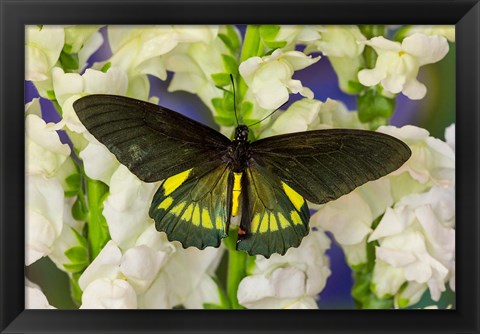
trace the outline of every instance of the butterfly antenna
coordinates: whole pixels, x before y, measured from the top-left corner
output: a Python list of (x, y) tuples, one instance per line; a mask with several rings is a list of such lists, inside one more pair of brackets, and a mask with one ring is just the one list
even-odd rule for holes
[(236, 101), (235, 86), (233, 76), (234, 75), (230, 74), (230, 77), (232, 85), (233, 92), (234, 106), (234, 111), (237, 124), (237, 126), (239, 125), (238, 116), (237, 117), (236, 106)]
[(252, 124), (248, 125), (248, 127), (250, 127), (259, 123), (266, 119), (272, 115), (281, 108), (288, 103), (288, 100), (279, 107), (273, 111), (265, 117), (258, 121)]

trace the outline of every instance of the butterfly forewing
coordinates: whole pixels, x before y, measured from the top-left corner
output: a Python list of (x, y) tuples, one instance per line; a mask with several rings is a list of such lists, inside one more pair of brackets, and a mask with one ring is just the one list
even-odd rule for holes
[(350, 192), (364, 183), (377, 179), (390, 173), (397, 169), (410, 157), (411, 151), (405, 143), (393, 137), (377, 132), (358, 130), (331, 129), (288, 134), (262, 139), (251, 144), (252, 158), (254, 162), (277, 176), (309, 201), (320, 204), (336, 199)]
[(228, 170), (225, 164), (212, 169), (204, 168), (210, 164), (206, 163), (199, 167), (193, 167), (169, 178), (164, 181), (154, 196), (149, 213), (156, 223), (156, 229), (166, 233), (170, 241), (175, 240), (181, 242), (184, 248), (192, 246), (202, 249), (208, 246), (219, 247), (222, 238), (227, 236), (229, 217), (230, 198), (227, 193)]
[(236, 249), (247, 251), (250, 255), (260, 254), (269, 257), (274, 253), (284, 254), (291, 247), (298, 247), (304, 236), (308, 234), (309, 209), (302, 196), (281, 180), (262, 166), (253, 164), (247, 169), (242, 178), (243, 207), (241, 221), (241, 229), (247, 233), (240, 237)]
[(145, 102), (120, 96), (106, 95), (90, 95), (77, 100), (74, 104), (74, 108), (79, 118), (90, 133), (102, 143), (134, 174), (145, 182), (155, 182), (189, 169), (206, 161), (220, 161), (231, 141), (218, 132), (210, 128), (171, 110)]

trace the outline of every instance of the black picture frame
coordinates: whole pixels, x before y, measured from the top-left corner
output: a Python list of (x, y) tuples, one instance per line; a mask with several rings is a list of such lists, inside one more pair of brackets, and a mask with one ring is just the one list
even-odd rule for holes
[[(337, 333), (478, 333), (480, 328), (479, 249), (479, 203), (480, 69), (480, 4), (475, 0), (461, 0), (391, 1), (385, 0), (363, 1), (346, 0), (340, 1), (284, 1), (254, 0), (217, 1), (171, 0), (167, 1), (131, 0), (118, 1), (98, 0), (62, 1), (0, 0), (1, 29), (0, 108), (0, 252), (0, 329), (2, 333), (112, 332), (119, 333), (159, 332), (206, 333), (218, 332), (301, 333), (306, 332)], [(456, 24), (457, 115), (456, 120), (456, 232), (457, 236), (456, 251), (456, 310), (354, 311), (350, 310), (294, 311), (261, 311), (255, 310), (233, 311), (184, 311), (176, 310), (108, 311), (24, 310), (24, 197), (25, 193), (24, 152), (24, 25), (29, 24), (221, 24), (225, 23), (340, 24)]]

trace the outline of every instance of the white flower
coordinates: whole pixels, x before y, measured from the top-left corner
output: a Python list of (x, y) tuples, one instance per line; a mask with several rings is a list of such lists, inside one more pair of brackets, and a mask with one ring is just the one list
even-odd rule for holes
[[(388, 208), (385, 214), (375, 231), (369, 236), (369, 242), (376, 240), (380, 243), (376, 250), (377, 263), (374, 272), (373, 281), (375, 285), (375, 292), (380, 297), (387, 295), (396, 295), (397, 302), (402, 307), (416, 303), (428, 286), (432, 297), (436, 302), (440, 297), (441, 292), (445, 290), (445, 283), (449, 277), (449, 269), (454, 268), (455, 254), (455, 233), (454, 226), (455, 211), (454, 207), (455, 201), (454, 193), (452, 188), (433, 187), (428, 192), (420, 194), (413, 194), (405, 197), (392, 209)], [(399, 287), (406, 282), (411, 286), (397, 295)], [(384, 277), (390, 277), (387, 281)]]
[(31, 114), (26, 117), (25, 123), (26, 129), (26, 140), (27, 162), (26, 169), (28, 173), (40, 173), (51, 177), (60, 167), (65, 161), (70, 154), (70, 147), (66, 144), (62, 144), (56, 131), (60, 126), (54, 123), (46, 123), (43, 119), (33, 114)]
[(261, 256), (257, 256), (253, 274), (244, 278), (240, 283), (237, 295), (239, 303), (248, 308), (317, 308), (315, 297), (323, 290), (330, 272), (328, 259), (324, 254), (330, 245), (330, 241), (323, 231), (310, 231), (310, 234), (305, 237), (299, 247), (289, 249), (284, 256), (273, 254), (269, 260)]
[(79, 309), (137, 309), (137, 297), (133, 288), (127, 281), (120, 279), (110, 280), (106, 278), (102, 278), (94, 281), (84, 290), (82, 297), (82, 304)]
[(251, 90), (259, 106), (265, 109), (273, 110), (279, 107), (288, 100), (289, 93), (299, 93), (303, 96), (313, 99), (313, 93), (310, 89), (303, 87), (300, 81), (292, 79), (294, 71), (302, 69), (307, 67), (318, 61), (320, 57), (313, 58), (298, 51), (291, 51), (283, 52), (279, 48), (270, 55), (262, 58), (258, 57), (253, 57), (246, 60), (240, 64), (239, 69), (241, 75)]
[(120, 165), (114, 154), (109, 151), (106, 146), (102, 144), (90, 134), (85, 133), (85, 136), (89, 141), (85, 148), (78, 154), (84, 163), (85, 174), (92, 179), (101, 181), (108, 185), (109, 185), (113, 174), (116, 172)]
[(63, 219), (64, 192), (62, 185), (64, 173), (59, 173), (70, 155), (70, 149), (67, 144), (62, 144), (56, 131), (60, 125), (52, 123), (47, 124), (39, 117), (40, 109), (38, 100), (34, 100), (26, 106), (26, 187), (27, 196), (26, 201), (26, 265), (31, 264), (40, 258), (51, 253), (55, 240), (59, 237), (62, 230)]
[(29, 174), (26, 180), (27, 189), (26, 208), (26, 248), (25, 252), (26, 260), (26, 265), (29, 265), (52, 252), (54, 242), (60, 235), (62, 231), (63, 219), (64, 191), (59, 181), (54, 178), (47, 178), (38, 174)]
[(356, 112), (350, 112), (343, 103), (330, 99), (323, 103), (317, 100), (304, 98), (295, 102), (285, 111), (272, 122), (260, 135), (261, 138), (272, 136), (280, 134), (332, 128), (336, 127), (341, 128), (353, 128), (364, 129), (367, 125), (360, 123)]
[(55, 309), (55, 307), (51, 306), (47, 298), (39, 287), (35, 284), (31, 282), (27, 279), (25, 279), (25, 309)]
[(113, 67), (109, 69), (106, 73), (88, 68), (83, 75), (76, 73), (66, 73), (60, 68), (57, 67), (52, 70), (53, 84), (55, 95), (58, 102), (62, 108), (63, 112), (63, 118), (69, 130), (79, 133), (85, 132), (85, 128), (78, 118), (73, 108), (73, 102), (84, 95), (93, 94), (102, 94), (125, 95), (127, 90), (128, 83), (128, 79), (125, 73), (121, 69)]
[[(149, 289), (139, 297), (139, 304), (140, 308), (152, 308), (157, 309), (170, 308), (181, 305), (197, 308), (202, 307), (203, 303), (208, 303), (219, 304), (218, 290), (213, 288), (211, 277), (216, 269), (223, 253), (223, 249), (208, 247), (202, 251), (192, 247), (185, 249), (177, 242), (172, 242), (175, 247), (175, 252), (170, 255), (167, 263), (161, 270)], [(149, 234), (156, 233), (156, 239), (166, 240), (166, 236), (162, 233), (156, 232), (153, 225), (150, 230), (145, 232)]]
[(110, 181), (110, 194), (104, 204), (104, 209), (103, 214), (107, 221), (112, 239), (122, 248), (127, 248), (133, 245), (135, 241), (138, 237), (151, 223), (148, 213), (155, 189), (159, 184), (143, 182), (130, 172), (124, 165), (120, 165), (113, 174)]
[(364, 49), (364, 42), (366, 39), (360, 31), (359, 26), (343, 26), (327, 25), (321, 27), (320, 34), (320, 38), (307, 44), (306, 53), (320, 51), (323, 55), (327, 56), (333, 67), (339, 79), (339, 85), (342, 90), (346, 92), (352, 92), (348, 85), (350, 81), (357, 81), (357, 74), (359, 70), (363, 65), (363, 60), (362, 53)]
[(409, 98), (414, 100), (423, 98), (426, 93), (426, 87), (416, 79), (420, 66), (437, 62), (443, 58), (447, 53), (449, 48), (447, 40), (444, 37), (436, 35), (430, 36), (423, 34), (417, 33), (405, 38), (401, 43), (388, 40), (383, 37), (375, 37), (363, 43), (374, 48), (378, 55), (375, 68), (361, 70), (358, 74), (359, 82), (366, 86), (373, 86), (381, 83), (382, 87), (389, 93), (396, 94), (401, 92)]
[(31, 81), (44, 81), (50, 79), (50, 71), (58, 60), (64, 44), (65, 35), (63, 27), (55, 26), (45, 26), (30, 25), (26, 27), (26, 47), (25, 51), (26, 61), (26, 70), (25, 79)]
[(455, 184), (455, 156), (453, 150), (444, 142), (430, 136), (427, 130), (413, 126), (408, 125), (401, 128), (397, 128), (392, 126), (381, 126), (377, 131), (391, 135), (401, 140), (407, 144), (412, 151), (412, 155), (408, 161), (397, 170), (392, 173), (390, 178), (392, 183), (393, 196), (397, 200), (406, 195), (415, 192), (421, 192), (426, 190), (433, 185), (439, 185), (447, 187)]
[(343, 248), (346, 255), (347, 261), (350, 265), (358, 265), (367, 262), (366, 251), (366, 241), (369, 235), (372, 231), (371, 226), (374, 220), (380, 216), (387, 208), (393, 204), (393, 199), (391, 193), (390, 184), (387, 178), (380, 178), (382, 179), (367, 183), (357, 188), (353, 191), (335, 200), (320, 206), (318, 210), (311, 218), (310, 222), (311, 226), (319, 226), (323, 229), (330, 232), (334, 235), (335, 239)]
[[(121, 305), (130, 308), (170, 308), (184, 304), (199, 308), (205, 302), (218, 303), (218, 291), (213, 288), (209, 279), (218, 264), (221, 254), (218, 249), (209, 248), (202, 251), (192, 248), (185, 250), (177, 243), (169, 243), (164, 233), (157, 232), (152, 223), (137, 240), (135, 245), (123, 252), (113, 241), (109, 241), (79, 279), (79, 285), (84, 292), (82, 299), (82, 308), (114, 307)], [(114, 304), (109, 301), (114, 294), (118, 295)], [(101, 288), (107, 289), (108, 293), (98, 295)]]
[(148, 99), (149, 84), (147, 76), (147, 73), (166, 81), (166, 69), (163, 56), (175, 49), (179, 44), (200, 42), (209, 43), (216, 37), (218, 28), (214, 26), (194, 26), (196, 27), (184, 26), (179, 27), (173, 26), (156, 26), (152, 27), (136, 26), (131, 27), (127, 26), (108, 26), (108, 34), (110, 45), (113, 55), (108, 61), (114, 66), (119, 66), (128, 73), (130, 83), (128, 94), (130, 96), (136, 96), (144, 100)]
[(422, 33), (428, 35), (438, 35), (442, 36), (446, 38), (451, 42), (455, 42), (455, 25), (412, 25), (408, 30), (407, 35), (412, 35), (416, 33)]
[(221, 40), (217, 38), (208, 43), (200, 43), (185, 44), (181, 45), (165, 56), (165, 65), (168, 70), (173, 72), (174, 74), (168, 88), (169, 92), (181, 90), (189, 92), (198, 95), (205, 104), (213, 111), (212, 98), (222, 97), (222, 91), (217, 88), (211, 77), (212, 74), (221, 73), (225, 72), (222, 59), (222, 54), (228, 54), (230, 53)]

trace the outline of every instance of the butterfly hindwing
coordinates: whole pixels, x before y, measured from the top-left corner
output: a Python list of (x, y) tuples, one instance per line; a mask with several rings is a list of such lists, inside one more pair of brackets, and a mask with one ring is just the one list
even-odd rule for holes
[(145, 102), (121, 96), (107, 95), (90, 95), (77, 100), (74, 104), (74, 108), (79, 118), (91, 134), (107, 147), (129, 170), (143, 181), (148, 182), (156, 182), (211, 160), (221, 161), (231, 141), (220, 133), (202, 124), (169, 109)]
[(168, 178), (162, 183), (154, 196), (149, 213), (154, 220), (158, 231), (164, 231), (170, 241), (175, 240), (181, 242), (184, 248), (192, 246), (202, 249), (208, 246), (219, 247), (222, 238), (227, 236), (229, 217), (230, 197), (227, 193), (228, 170), (226, 165), (217, 166), (213, 169), (205, 170), (205, 164), (201, 168), (196, 166)]
[(242, 177), (242, 206), (241, 229), (246, 233), (240, 236), (237, 245), (237, 249), (247, 251), (250, 255), (259, 254), (269, 257), (274, 253), (284, 254), (291, 247), (298, 247), (304, 236), (308, 234), (309, 211), (305, 200), (297, 192), (266, 169), (257, 165), (250, 165)]
[(288, 134), (266, 138), (251, 143), (252, 158), (256, 163), (276, 175), (309, 201), (320, 204), (336, 199), (350, 192), (364, 183), (377, 179), (390, 173), (399, 168), (411, 156), (411, 151), (405, 143), (393, 137), (377, 132), (361, 130), (331, 129)]

